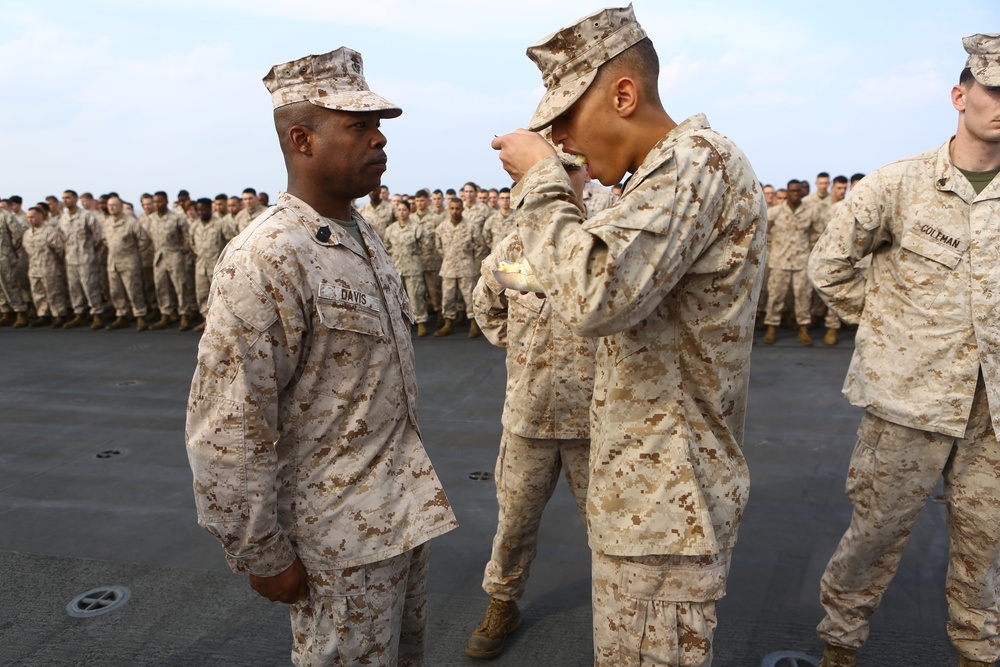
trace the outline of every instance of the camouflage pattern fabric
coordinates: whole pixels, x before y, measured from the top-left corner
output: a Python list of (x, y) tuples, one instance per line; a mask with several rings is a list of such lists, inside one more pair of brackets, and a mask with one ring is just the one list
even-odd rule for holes
[[(417, 392), (410, 332), (411, 312), (397, 273), (376, 234), (358, 214), (354, 215), (368, 250), (360, 246), (347, 231), (290, 194), (280, 192), (276, 206), (227, 246), (215, 271), (205, 331), (201, 340), (188, 408), (186, 439), (200, 524), (221, 542), (232, 570), (270, 577), (285, 570), (298, 555), (309, 572), (353, 567), (392, 558), (454, 528), (457, 522), (421, 442), (416, 415)], [(321, 226), (331, 231), (326, 243), (315, 237)]]
[(556, 157), (544, 159), (528, 171), (512, 192), (525, 253), (555, 311), (577, 335), (600, 337), (592, 414), (591, 480), (588, 496), (589, 541), (593, 551), (619, 556), (662, 554), (708, 556), (733, 548), (750, 483), (742, 449), (754, 316), (764, 256), (766, 208), (757, 178), (742, 152), (727, 138), (711, 130), (703, 114), (685, 120), (656, 144), (628, 182), (619, 203), (584, 221), (565, 171)]
[(65, 252), (65, 239), (60, 229), (53, 225), (44, 224), (37, 229), (31, 228), (25, 231), (23, 239), (23, 247), (29, 259), (29, 276), (32, 298), (39, 316), (48, 315), (55, 317), (66, 316), (69, 311), (69, 300), (66, 282), (64, 258)]
[(109, 215), (104, 226), (105, 238), (108, 250), (108, 272), (110, 295), (117, 316), (122, 317), (128, 314), (130, 305), (136, 317), (144, 317), (147, 312), (143, 286), (142, 257), (148, 247), (152, 246), (152, 239), (134, 216), (123, 215), (119, 220)]

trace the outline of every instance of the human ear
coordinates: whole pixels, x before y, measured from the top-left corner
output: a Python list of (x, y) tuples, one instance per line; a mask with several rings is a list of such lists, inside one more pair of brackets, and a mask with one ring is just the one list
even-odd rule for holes
[(951, 93), (951, 97), (954, 108), (960, 112), (964, 112), (966, 107), (966, 88), (960, 84), (953, 87)]
[(288, 131), (289, 143), (294, 151), (308, 156), (312, 156), (312, 131), (301, 125), (293, 125)]
[(638, 91), (636, 83), (633, 79), (626, 77), (622, 77), (616, 81), (614, 91), (615, 110), (619, 117), (626, 118), (634, 113), (638, 105)]

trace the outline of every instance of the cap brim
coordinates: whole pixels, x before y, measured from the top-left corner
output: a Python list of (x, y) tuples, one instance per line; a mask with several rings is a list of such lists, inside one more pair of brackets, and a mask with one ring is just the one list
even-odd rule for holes
[(1000, 87), (1000, 66), (995, 67), (981, 68), (971, 68), (973, 76), (977, 82), (986, 87)]
[(347, 91), (330, 94), (310, 97), (308, 101), (314, 105), (333, 110), (362, 113), (377, 112), (384, 118), (396, 118), (402, 114), (402, 109), (376, 94), (370, 91)]
[(546, 91), (526, 129), (536, 132), (550, 125), (557, 118), (568, 110), (587, 90), (595, 78), (598, 70), (594, 68), (585, 74), (576, 78), (562, 82)]

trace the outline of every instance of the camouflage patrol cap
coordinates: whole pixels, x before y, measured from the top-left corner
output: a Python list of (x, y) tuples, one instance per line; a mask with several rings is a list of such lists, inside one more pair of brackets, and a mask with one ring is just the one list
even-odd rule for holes
[(549, 125), (583, 95), (596, 76), (599, 67), (628, 48), (646, 37), (646, 33), (638, 23), (631, 5), (621, 8), (608, 8), (589, 15), (545, 38), (527, 50), (528, 57), (538, 66), (547, 90), (528, 125), (528, 129), (536, 131)]
[(1000, 86), (1000, 34), (977, 34), (963, 38), (963, 46), (969, 55), (965, 67), (971, 69), (973, 76), (981, 85), (991, 87)]
[(379, 112), (382, 117), (391, 118), (400, 117), (402, 110), (380, 96), (370, 91), (364, 77), (362, 55), (346, 46), (325, 54), (308, 56), (279, 65), (275, 65), (262, 80), (271, 94), (274, 108), (305, 101), (329, 109), (356, 112)]

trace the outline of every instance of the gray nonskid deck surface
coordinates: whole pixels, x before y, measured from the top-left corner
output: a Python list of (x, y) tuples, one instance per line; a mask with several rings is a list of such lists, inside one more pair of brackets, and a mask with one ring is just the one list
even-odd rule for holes
[[(219, 545), (197, 526), (183, 441), (185, 406), (198, 336), (173, 330), (145, 333), (3, 329), (0, 335), (0, 571), (5, 589), (0, 599), (0, 666), (288, 665), (291, 640), (286, 607), (261, 599), (226, 567)], [(818, 655), (822, 647), (813, 629), (823, 614), (818, 602), (818, 579), (851, 514), (842, 488), (860, 414), (839, 393), (851, 352), (850, 338), (836, 347), (800, 348), (786, 331), (776, 345), (755, 347), (745, 447), (753, 485), (731, 571), (728, 594), (720, 605), (715, 665), (756, 667), (769, 655), (784, 650)], [(462, 526), (431, 543), (430, 626), (426, 665), (481, 665), (463, 655), (464, 644), (486, 607), (481, 582), (496, 522), (496, 503), (491, 480), (499, 437), (505, 375), (503, 353), (482, 339), (468, 340), (464, 327), (456, 337), (415, 339), (422, 429), (426, 444)], [(537, 557), (522, 606), (525, 621), (495, 665), (591, 665), (589, 557), (583, 525), (564, 483), (560, 483), (543, 520)], [(958, 663), (945, 635), (946, 607), (943, 595), (947, 550), (943, 505), (930, 503), (920, 518), (898, 574), (872, 624), (872, 637), (860, 655), (861, 666), (901, 665), (939, 667)], [(71, 618), (64, 609), (76, 595), (101, 586), (127, 586), (132, 598), (118, 610), (90, 619)]]

